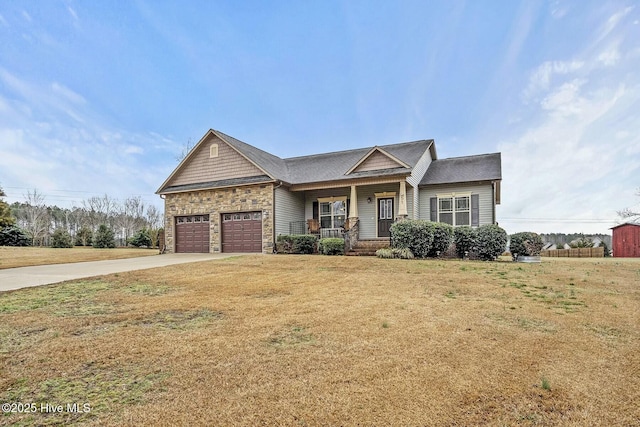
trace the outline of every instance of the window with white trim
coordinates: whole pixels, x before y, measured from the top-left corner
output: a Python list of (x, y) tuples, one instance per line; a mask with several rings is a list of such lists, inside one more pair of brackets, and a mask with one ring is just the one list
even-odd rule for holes
[(470, 225), (471, 221), (470, 196), (469, 195), (461, 196), (451, 196), (438, 197), (438, 221), (455, 226)]
[(346, 213), (347, 206), (346, 201), (346, 197), (341, 198), (319, 199), (319, 208), (320, 228), (338, 228), (344, 225), (346, 218)]

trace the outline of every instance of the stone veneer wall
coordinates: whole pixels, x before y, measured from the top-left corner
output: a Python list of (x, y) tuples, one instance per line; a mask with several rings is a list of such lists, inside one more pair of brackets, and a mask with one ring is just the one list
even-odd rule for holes
[(169, 254), (174, 252), (174, 238), (175, 216), (202, 214), (210, 214), (210, 253), (221, 253), (221, 214), (226, 213), (256, 211), (262, 211), (262, 253), (271, 253), (273, 249), (273, 184), (262, 184), (241, 187), (189, 192), (185, 193), (167, 194), (165, 200), (165, 232), (166, 250)]

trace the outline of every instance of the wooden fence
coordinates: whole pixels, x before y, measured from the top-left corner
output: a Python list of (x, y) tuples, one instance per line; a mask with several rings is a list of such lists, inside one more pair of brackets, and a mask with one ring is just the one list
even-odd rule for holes
[(604, 257), (604, 247), (597, 247), (595, 248), (577, 248), (567, 249), (545, 250), (541, 251), (541, 256), (546, 257), (582, 257), (586, 258), (599, 257)]

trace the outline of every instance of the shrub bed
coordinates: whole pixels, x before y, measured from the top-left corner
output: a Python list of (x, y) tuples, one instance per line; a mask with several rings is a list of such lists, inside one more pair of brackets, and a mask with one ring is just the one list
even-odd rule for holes
[(507, 240), (507, 232), (499, 226), (491, 224), (492, 225), (484, 225), (475, 230), (476, 236), (476, 246), (475, 250), (479, 258), (483, 260), (495, 260), (499, 255), (505, 251)]
[(278, 235), (276, 242), (276, 249), (277, 253), (290, 254), (310, 254), (314, 253), (317, 243), (317, 237), (314, 235)]
[(541, 237), (536, 232), (521, 232), (510, 235), (510, 251), (514, 260), (515, 260), (518, 255), (525, 256), (531, 256), (540, 255), (540, 252), (544, 244)]
[(394, 223), (390, 228), (392, 247), (400, 249), (404, 248), (409, 249), (416, 258), (424, 258), (428, 256), (430, 250), (434, 240), (434, 234), (435, 228), (434, 223), (424, 220), (405, 220)]
[(318, 252), (324, 255), (344, 255), (344, 251), (345, 241), (343, 238), (324, 238), (319, 240), (318, 245)]

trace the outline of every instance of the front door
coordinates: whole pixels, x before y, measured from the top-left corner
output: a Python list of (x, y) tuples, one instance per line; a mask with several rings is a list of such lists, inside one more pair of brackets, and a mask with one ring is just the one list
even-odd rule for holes
[(390, 228), (393, 223), (394, 207), (394, 198), (379, 198), (378, 201), (378, 237), (390, 237)]

